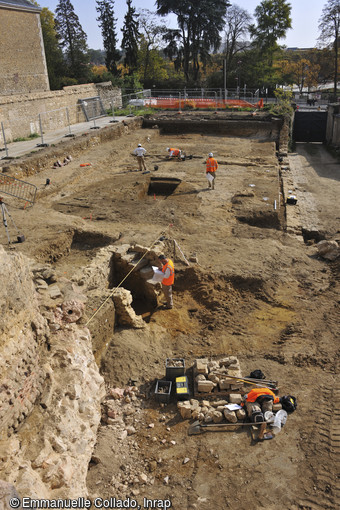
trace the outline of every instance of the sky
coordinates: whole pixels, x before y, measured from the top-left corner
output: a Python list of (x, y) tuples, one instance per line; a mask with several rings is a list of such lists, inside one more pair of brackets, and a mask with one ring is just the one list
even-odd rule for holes
[[(319, 35), (318, 27), (323, 8), (328, 0), (290, 0), (289, 2), (292, 7), (291, 15), (292, 19), (292, 29), (288, 30), (286, 38), (279, 41), (280, 44), (289, 47), (309, 48), (317, 46), (317, 39)], [(83, 29), (87, 35), (87, 42), (89, 47), (93, 49), (102, 49), (103, 47), (101, 32), (96, 19), (99, 15), (96, 11), (96, 0), (70, 0), (79, 19)], [(123, 26), (124, 17), (127, 9), (126, 0), (115, 0), (114, 8), (115, 16), (117, 19), (117, 36), (121, 41), (121, 29)], [(230, 2), (246, 10), (253, 16), (256, 6), (260, 4), (262, 0), (239, 0), (234, 2)], [(137, 9), (148, 9), (155, 12), (155, 0), (132, 0), (132, 5)], [(54, 13), (59, 0), (38, 0), (40, 7), (46, 7)], [(176, 17), (172, 15), (167, 21), (169, 28), (176, 28)]]

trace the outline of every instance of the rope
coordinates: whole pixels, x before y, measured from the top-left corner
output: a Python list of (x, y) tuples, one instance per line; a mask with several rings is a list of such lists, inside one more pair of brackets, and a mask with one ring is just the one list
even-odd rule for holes
[(112, 297), (115, 292), (135, 269), (138, 265), (140, 261), (142, 261), (145, 256), (149, 253), (161, 236), (165, 234), (165, 231), (162, 231), (157, 237), (155, 241), (154, 241), (143, 255), (139, 260), (135, 267), (133, 267), (121, 281), (112, 291), (102, 304), (95, 312), (86, 323), (85, 326), (89, 326), (88, 325), (94, 318), (104, 306), (108, 300)]

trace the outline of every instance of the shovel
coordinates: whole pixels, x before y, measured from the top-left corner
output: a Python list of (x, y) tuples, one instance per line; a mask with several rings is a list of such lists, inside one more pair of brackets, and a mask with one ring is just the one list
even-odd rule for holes
[(188, 429), (188, 435), (196, 435), (201, 434), (208, 431), (210, 429), (216, 429), (211, 431), (214, 431), (212, 432), (223, 431), (228, 430), (228, 428), (235, 427), (246, 426), (250, 426), (259, 425), (252, 422), (248, 423), (234, 423), (236, 424), (231, 423), (225, 424), (227, 423), (213, 424), (202, 424), (198, 421), (196, 421), (190, 425)]

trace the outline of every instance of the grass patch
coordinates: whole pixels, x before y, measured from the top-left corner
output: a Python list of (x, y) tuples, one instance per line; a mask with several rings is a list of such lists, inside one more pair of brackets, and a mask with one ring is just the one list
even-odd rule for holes
[(32, 133), (27, 137), (20, 137), (13, 139), (13, 142), (27, 141), (41, 137), (40, 136), (40, 135), (36, 133)]

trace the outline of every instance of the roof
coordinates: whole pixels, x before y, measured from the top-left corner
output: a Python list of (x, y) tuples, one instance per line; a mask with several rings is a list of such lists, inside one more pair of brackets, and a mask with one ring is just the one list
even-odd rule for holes
[(42, 8), (35, 5), (28, 0), (0, 0), (0, 7), (26, 11), (35, 12), (39, 12), (43, 9)]

